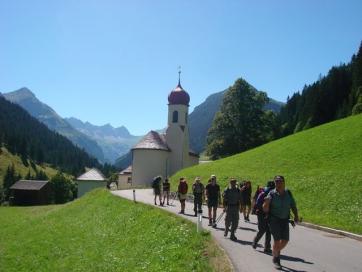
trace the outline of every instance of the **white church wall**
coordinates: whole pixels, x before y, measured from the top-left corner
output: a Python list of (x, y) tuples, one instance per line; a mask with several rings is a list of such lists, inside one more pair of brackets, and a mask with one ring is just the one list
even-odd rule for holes
[(168, 151), (161, 150), (141, 149), (133, 149), (133, 157), (132, 170), (133, 168), (132, 177), (132, 186), (139, 185), (147, 185), (147, 186), (151, 185), (152, 181), (154, 177), (160, 175), (164, 178), (167, 173), (167, 160), (169, 155)]

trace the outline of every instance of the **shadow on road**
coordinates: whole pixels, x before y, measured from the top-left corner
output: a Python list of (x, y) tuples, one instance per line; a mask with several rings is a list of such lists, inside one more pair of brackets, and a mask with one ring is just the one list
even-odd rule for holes
[(252, 228), (243, 227), (239, 227), (239, 229), (249, 231), (256, 232), (256, 230)]
[(304, 270), (298, 270), (283, 266), (281, 267), (283, 268), (278, 271), (294, 272), (307, 272)]
[(252, 243), (251, 241), (244, 241), (239, 239), (236, 241), (235, 242), (240, 244), (243, 245), (250, 245), (251, 247)]
[(285, 255), (280, 255), (280, 259), (283, 260), (296, 262), (300, 262), (308, 264), (313, 264), (315, 263), (311, 262), (306, 261), (303, 259), (296, 257), (289, 256)]

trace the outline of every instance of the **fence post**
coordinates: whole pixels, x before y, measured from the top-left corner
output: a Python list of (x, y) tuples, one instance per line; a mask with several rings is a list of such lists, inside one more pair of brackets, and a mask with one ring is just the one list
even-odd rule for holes
[(136, 201), (136, 196), (135, 189), (133, 189), (133, 199), (135, 203)]
[(202, 230), (202, 211), (201, 209), (196, 212), (198, 212), (197, 215), (197, 232), (201, 232)]

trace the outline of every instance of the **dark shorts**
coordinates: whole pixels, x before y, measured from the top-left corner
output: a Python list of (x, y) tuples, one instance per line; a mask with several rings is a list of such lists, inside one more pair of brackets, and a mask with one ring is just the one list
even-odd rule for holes
[(154, 194), (156, 195), (160, 195), (161, 194), (161, 190), (158, 188), (154, 188)]
[(271, 216), (270, 219), (269, 223), (270, 225), (270, 230), (274, 240), (285, 240), (289, 241), (289, 219), (280, 219), (276, 217)]
[(251, 200), (249, 199), (241, 199), (241, 205), (244, 206), (251, 206)]
[(208, 209), (209, 208), (213, 208), (211, 207), (217, 208), (218, 206), (218, 198), (209, 198), (207, 202)]

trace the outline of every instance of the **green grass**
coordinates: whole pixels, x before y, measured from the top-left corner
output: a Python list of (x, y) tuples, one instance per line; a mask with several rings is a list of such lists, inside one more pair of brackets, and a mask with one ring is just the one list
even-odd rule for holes
[(0, 207), (0, 271), (155, 271), (208, 271), (213, 270), (210, 266), (210, 259), (221, 254), (212, 245), (209, 233), (199, 234), (192, 223), (154, 207), (132, 202), (112, 195), (105, 190), (99, 189), (90, 192), (81, 198), (68, 204), (37, 207)]
[[(8, 167), (12, 164), (14, 164), (15, 169), (16, 173), (20, 173), (22, 177), (26, 176), (29, 170), (30, 170), (31, 175), (35, 175), (35, 173), (34, 169), (30, 166), (30, 162), (28, 160), (29, 164), (29, 167), (24, 166), (22, 162), (20, 157), (12, 154), (5, 148), (0, 146), (0, 188), (2, 185), (4, 176)], [(37, 169), (40, 170), (44, 171), (46, 173), (48, 177), (50, 177), (54, 176), (57, 172), (58, 171), (46, 165), (36, 165)]]
[(249, 151), (210, 163), (203, 164), (182, 170), (171, 177), (172, 186), (174, 190), (178, 179), (182, 176), (186, 177), (191, 183), (196, 176), (200, 176), (205, 184), (211, 174), (216, 174), (222, 186), (226, 186), (229, 178), (234, 177), (241, 179), (251, 179), (254, 188), (258, 185), (263, 185), (274, 176), (278, 174), (285, 176), (287, 186), (293, 191), (301, 214), (305, 221), (362, 234), (362, 114), (355, 116), (329, 123), (267, 144)]

